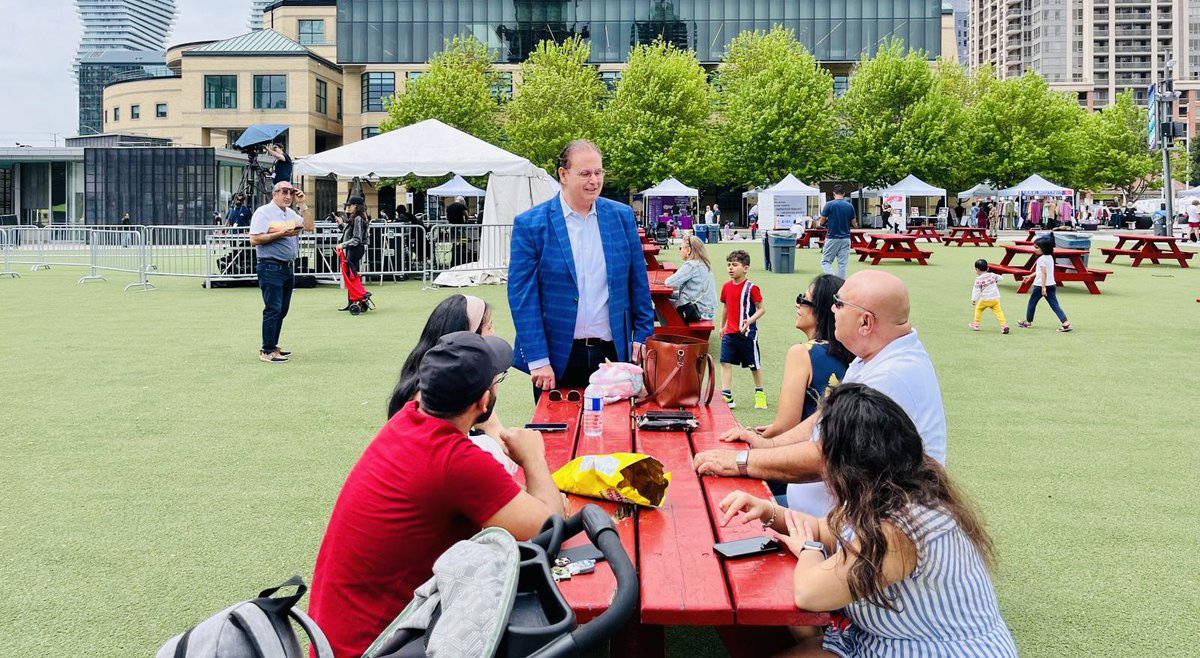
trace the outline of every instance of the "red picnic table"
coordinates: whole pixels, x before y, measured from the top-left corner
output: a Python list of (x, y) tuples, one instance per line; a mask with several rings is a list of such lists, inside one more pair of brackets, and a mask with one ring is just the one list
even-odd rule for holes
[[(1146, 259), (1157, 265), (1160, 260), (1176, 260), (1182, 268), (1189, 267), (1187, 261), (1193, 257), (1196, 253), (1181, 250), (1178, 245), (1180, 238), (1169, 236), (1118, 233), (1113, 235), (1119, 239), (1116, 247), (1107, 247), (1099, 249), (1107, 257), (1105, 263), (1112, 263), (1116, 256), (1128, 256), (1133, 259), (1132, 267), (1137, 267)], [(1133, 242), (1132, 246), (1125, 248), (1126, 242)]]
[[(572, 514), (588, 503), (600, 505), (613, 519), (624, 546), (639, 573), (639, 612), (610, 643), (611, 656), (665, 656), (665, 626), (716, 626), (733, 656), (760, 656), (771, 652), (767, 645), (780, 636), (767, 629), (746, 627), (829, 624), (829, 614), (801, 610), (795, 607), (792, 584), (795, 559), (789, 553), (780, 553), (728, 561), (721, 560), (712, 549), (713, 543), (764, 535), (758, 523), (719, 527), (719, 501), (738, 488), (763, 498), (770, 495), (765, 483), (751, 478), (699, 477), (691, 466), (695, 452), (734, 445), (719, 442), (720, 433), (737, 424), (725, 403), (691, 408), (701, 426), (691, 433), (634, 430), (629, 400), (605, 406), (603, 435), (594, 438), (581, 433), (581, 401), (569, 394), (556, 401), (544, 393), (534, 411), (532, 423), (566, 422), (567, 432), (544, 434), (547, 460), (552, 472), (579, 455), (637, 452), (652, 455), (673, 475), (663, 506), (652, 509), (569, 495)], [(594, 572), (557, 583), (582, 624), (608, 608), (615, 590), (615, 578), (606, 563), (599, 563)], [(568, 547), (588, 541), (582, 534), (563, 544)], [(637, 414), (655, 406), (637, 407)]]
[(919, 239), (923, 238), (932, 243), (936, 243), (941, 241), (943, 237), (933, 225), (927, 224), (911, 225), (906, 227), (906, 233)]
[(851, 229), (851, 241), (850, 245), (852, 248), (861, 246), (863, 247), (868, 246), (870, 242), (867, 236), (871, 233), (872, 229)]
[(801, 248), (806, 248), (812, 244), (811, 240), (816, 239), (818, 242), (818, 246), (823, 247), (825, 243), (827, 229), (818, 227), (808, 227), (797, 240), (797, 246)]
[(661, 270), (662, 268), (656, 257), (660, 253), (660, 249), (657, 245), (650, 243), (642, 243), (642, 250), (647, 266), (647, 270), (650, 271)]
[(959, 246), (963, 246), (968, 243), (979, 245), (993, 246), (996, 239), (988, 235), (986, 228), (974, 227), (953, 226), (948, 228), (948, 234), (941, 238), (943, 243), (948, 246), (953, 243)]
[(916, 243), (917, 237), (912, 235), (887, 233), (873, 233), (868, 235), (870, 241), (867, 245), (854, 247), (860, 261), (865, 261), (868, 257), (872, 258), (872, 265), (878, 265), (882, 259), (902, 259), (909, 263), (915, 260), (922, 265), (927, 265), (927, 259), (932, 256), (932, 251), (923, 251), (918, 248)]
[[(1083, 282), (1091, 294), (1101, 294), (1097, 282), (1104, 281), (1112, 271), (1088, 268), (1083, 260), (1083, 256), (1090, 253), (1086, 250), (1055, 247), (1054, 251), (1055, 263), (1055, 278), (1058, 286), (1062, 286), (1064, 282), (1071, 281)], [(1035, 247), (1031, 245), (1002, 245), (1006, 254), (1000, 263), (988, 263), (989, 271), (1000, 274), (1012, 274), (1019, 283), (1018, 293), (1027, 293), (1032, 284), (1024, 282), (1023, 278), (1032, 273), (1038, 254)], [(1022, 255), (1027, 257), (1022, 265), (1013, 265), (1014, 259)], [(1062, 264), (1061, 259), (1067, 260), (1069, 264)]]
[(708, 340), (714, 328), (712, 320), (705, 320), (689, 323), (684, 320), (671, 300), (672, 288), (663, 283), (673, 272), (666, 270), (655, 270), (648, 272), (651, 294), (655, 309), (661, 324), (655, 328), (655, 333), (660, 334), (682, 335), (694, 337), (703, 340)]

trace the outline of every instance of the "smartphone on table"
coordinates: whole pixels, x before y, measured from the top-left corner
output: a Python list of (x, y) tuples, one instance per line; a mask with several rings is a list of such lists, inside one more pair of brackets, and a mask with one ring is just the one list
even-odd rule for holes
[(729, 559), (748, 557), (779, 552), (782, 548), (780, 542), (765, 536), (761, 536), (713, 544), (714, 551), (724, 558)]

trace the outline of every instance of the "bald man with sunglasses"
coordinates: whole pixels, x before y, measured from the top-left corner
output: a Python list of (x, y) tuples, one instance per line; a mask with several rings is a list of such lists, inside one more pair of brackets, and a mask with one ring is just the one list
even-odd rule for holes
[[(856, 357), (847, 370), (842, 382), (865, 384), (889, 396), (907, 412), (921, 434), (927, 454), (944, 464), (946, 456), (947, 430), (939, 383), (930, 358), (911, 325), (908, 290), (898, 277), (880, 270), (864, 270), (849, 277), (834, 299), (835, 335)], [(820, 517), (829, 513), (832, 501), (820, 476), (819, 409), (796, 426), (772, 439), (766, 439), (746, 428), (731, 429), (721, 436), (721, 441), (749, 443), (748, 450), (708, 450), (695, 455), (694, 466), (698, 473), (723, 476), (747, 476), (765, 480), (790, 481), (786, 500), (789, 507)]]

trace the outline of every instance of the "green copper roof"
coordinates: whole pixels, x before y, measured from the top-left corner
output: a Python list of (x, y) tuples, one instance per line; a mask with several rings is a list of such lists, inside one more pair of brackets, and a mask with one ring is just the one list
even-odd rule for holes
[(287, 54), (306, 55), (310, 53), (304, 46), (273, 30), (264, 29), (255, 31), (225, 40), (205, 45), (188, 51), (188, 53), (259, 54)]

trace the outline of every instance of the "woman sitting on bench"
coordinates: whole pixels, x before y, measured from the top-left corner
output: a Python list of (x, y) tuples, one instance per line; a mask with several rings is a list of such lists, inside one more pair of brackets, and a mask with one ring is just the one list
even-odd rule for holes
[(690, 323), (713, 319), (716, 308), (716, 300), (715, 281), (703, 241), (693, 235), (688, 235), (681, 240), (680, 251), (683, 262), (677, 271), (667, 278), (664, 283), (675, 290), (671, 299), (685, 322)]

